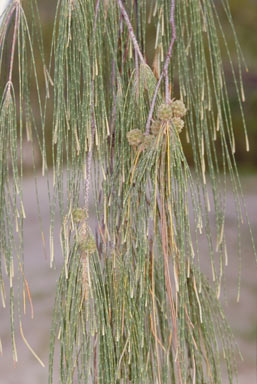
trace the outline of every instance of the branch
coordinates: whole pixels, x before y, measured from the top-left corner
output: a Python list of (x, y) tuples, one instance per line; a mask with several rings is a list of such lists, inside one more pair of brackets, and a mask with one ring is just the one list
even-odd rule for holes
[(142, 63), (146, 64), (144, 58), (142, 54), (136, 37), (128, 15), (121, 0), (117, 0), (118, 3), (123, 17), (127, 26), (129, 33), (131, 39), (134, 47), (135, 51), (139, 58)]
[(146, 125), (146, 133), (149, 134), (151, 121), (158, 93), (161, 83), (162, 79), (165, 78), (165, 98), (167, 103), (169, 99), (168, 74), (168, 67), (171, 59), (174, 43), (176, 39), (175, 17), (175, 0), (171, 0), (170, 21), (171, 26), (172, 30), (172, 36), (171, 40), (165, 61), (160, 77), (156, 86), (149, 113)]

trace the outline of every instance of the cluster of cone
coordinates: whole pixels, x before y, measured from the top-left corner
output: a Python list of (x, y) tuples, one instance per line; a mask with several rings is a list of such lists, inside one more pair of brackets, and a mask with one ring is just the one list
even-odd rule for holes
[(140, 146), (140, 150), (141, 148), (142, 150), (150, 146), (153, 141), (154, 137), (153, 135), (149, 134), (145, 134), (139, 129), (133, 129), (127, 133), (127, 139), (130, 145), (134, 147), (136, 147)]
[(160, 105), (157, 111), (157, 116), (158, 120), (152, 122), (151, 131), (153, 135), (158, 135), (158, 134), (163, 123), (164, 122), (170, 122), (172, 126), (176, 128), (179, 134), (180, 133), (182, 132), (184, 126), (184, 122), (182, 118), (185, 116), (187, 110), (182, 100), (173, 100), (169, 103), (164, 103)]
[(139, 129), (133, 129), (127, 133), (127, 139), (130, 145), (134, 147), (140, 146), (142, 150), (150, 146), (153, 141), (154, 137), (158, 135), (160, 130), (164, 123), (169, 122), (174, 129), (175, 127), (179, 134), (183, 130), (184, 124), (183, 118), (187, 111), (183, 101), (179, 100), (173, 100), (169, 103), (164, 103), (159, 106), (157, 112), (157, 120), (153, 121), (151, 127), (151, 134), (146, 135)]

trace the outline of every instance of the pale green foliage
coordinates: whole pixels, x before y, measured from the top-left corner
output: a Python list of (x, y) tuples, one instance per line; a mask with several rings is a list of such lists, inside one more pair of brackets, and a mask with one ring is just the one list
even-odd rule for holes
[[(23, 118), (38, 139), (42, 154), (43, 174), (47, 168), (46, 160), (44, 123), (48, 97), (53, 105), (52, 149), (54, 193), (49, 192), (52, 216), (50, 229), (51, 265), (54, 261), (53, 237), (54, 219), (58, 206), (62, 219), (61, 233), (64, 267), (58, 282), (51, 338), (49, 366), (49, 383), (53, 383), (54, 349), (57, 342), (60, 347), (59, 380), (63, 383), (216, 383), (221, 383), (221, 359), (225, 360), (230, 383), (236, 373), (236, 346), (219, 304), (219, 300), (227, 254), (224, 231), (226, 202), (225, 197), (227, 177), (231, 179), (237, 206), (239, 227), (242, 215), (241, 190), (234, 158), (234, 137), (218, 34), (224, 39), (215, 3), (211, 0), (180, 0), (175, 2), (176, 39), (166, 79), (160, 87), (153, 110), (153, 136), (145, 131), (158, 80), (172, 36), (170, 17), (171, 1), (126, 1), (126, 7), (131, 25), (121, 16), (123, 1), (59, 0), (56, 12), (50, 64), (47, 71), (41, 49), (42, 65), (46, 80), (46, 101), (43, 109), (38, 95), (42, 131), (39, 135), (35, 129), (30, 97), (26, 53), (32, 47), (23, 12), (19, 14), (18, 54), (20, 82), (18, 95), (20, 120), (17, 126), (15, 92), (7, 86), (2, 93), (1, 112), (1, 138), (8, 132), (10, 144), (12, 180), (8, 178), (7, 153), (1, 139), (0, 230), (7, 235), (1, 238), (1, 249), (11, 280), (14, 239), (12, 228), (16, 220), (21, 234), (23, 215), (21, 185), (22, 174), (17, 167), (17, 128), (23, 130)], [(199, 234), (207, 237), (213, 285), (200, 273)], [(148, 22), (156, 27), (155, 55), (153, 63), (146, 64), (146, 33)], [(186, 139), (192, 144), (194, 163), (194, 177), (187, 163), (179, 137), (185, 122)], [(242, 110), (241, 55), (236, 39), (235, 46), (238, 53), (239, 81), (234, 77), (239, 106)], [(93, 196), (97, 223), (93, 235), (89, 227), (88, 211), (89, 195)], [(221, 143), (221, 163), (218, 159), (215, 142), (218, 135)], [(215, 216), (216, 234), (211, 231), (209, 213)], [(223, 0), (223, 10), (231, 23), (227, 1)], [(12, 199), (8, 199), (7, 188), (13, 188)], [(81, 209), (79, 198), (81, 191), (84, 199)], [(32, 14), (38, 15), (33, 1)], [(32, 55), (31, 66), (37, 79)], [(22, 9), (16, 2), (16, 13)], [(48, 91), (53, 84), (53, 95)], [(0, 36), (6, 35), (2, 27)], [(37, 41), (41, 42), (39, 31)]]

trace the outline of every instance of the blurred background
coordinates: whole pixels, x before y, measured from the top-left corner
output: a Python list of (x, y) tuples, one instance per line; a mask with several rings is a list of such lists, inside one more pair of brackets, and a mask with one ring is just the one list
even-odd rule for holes
[[(235, 26), (249, 72), (243, 71), (246, 99), (244, 108), (250, 143), (250, 152), (245, 152), (245, 142), (240, 113), (229, 67), (229, 63), (225, 62), (225, 69), (227, 77), (235, 131), (236, 143), (236, 158), (240, 173), (247, 207), (254, 237), (257, 238), (257, 45), (256, 41), (257, 35), (257, 0), (230, 0), (231, 10)], [(239, 303), (236, 302), (238, 279), (238, 270), (240, 263), (236, 256), (237, 252), (237, 245), (236, 238), (238, 230), (235, 209), (233, 202), (232, 193), (228, 192), (227, 227), (226, 233), (229, 251), (229, 265), (227, 270), (225, 292), (222, 299), (226, 314), (234, 332), (244, 359), (239, 364), (239, 384), (253, 384), (257, 382), (257, 273), (256, 264), (250, 242), (249, 231), (246, 223), (242, 227), (242, 250), (243, 258), (242, 263), (241, 298)], [(24, 332), (29, 342), (36, 351), (47, 367), (49, 336), (56, 284), (62, 263), (62, 259), (59, 247), (59, 235), (57, 230), (56, 237), (56, 268), (49, 270), (49, 258), (43, 253), (39, 224), (38, 224), (36, 199), (34, 195), (34, 182), (31, 173), (32, 168), (30, 155), (27, 156), (27, 176), (24, 183), (24, 190), (25, 208), (27, 215), (25, 222), (25, 270), (31, 289), (35, 315), (33, 321), (28, 314), (24, 318)], [(0, 335), (3, 345), (3, 354), (0, 358), (0, 384), (14, 384), (47, 383), (47, 368), (42, 368), (30, 353), (17, 333), (18, 364), (14, 365), (12, 361), (11, 344), (9, 333), (9, 313), (0, 309), (1, 322), (0, 327)], [(43, 22), (43, 31), (44, 45), (48, 62), (50, 49), (56, 0), (39, 0), (41, 18)], [(47, 185), (45, 180), (39, 177), (38, 183), (40, 204), (42, 212), (42, 224), (44, 231), (48, 233), (49, 218), (48, 207)], [(233, 37), (225, 19), (223, 19), (223, 26), (230, 45), (233, 47)], [(51, 125), (50, 113), (47, 122), (50, 133)], [(42, 75), (42, 89), (44, 86), (44, 80)], [(190, 150), (187, 155), (190, 162)], [(210, 273), (206, 265), (206, 274)], [(205, 251), (204, 243), (201, 252)], [(51, 157), (49, 147), (49, 161)]]

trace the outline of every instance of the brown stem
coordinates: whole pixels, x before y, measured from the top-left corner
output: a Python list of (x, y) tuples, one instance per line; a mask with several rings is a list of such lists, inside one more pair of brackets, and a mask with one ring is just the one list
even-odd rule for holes
[(123, 17), (127, 26), (129, 33), (131, 39), (135, 50), (141, 62), (145, 64), (145, 61), (140, 49), (139, 45), (132, 26), (128, 15), (121, 0), (117, 0), (118, 3)]

